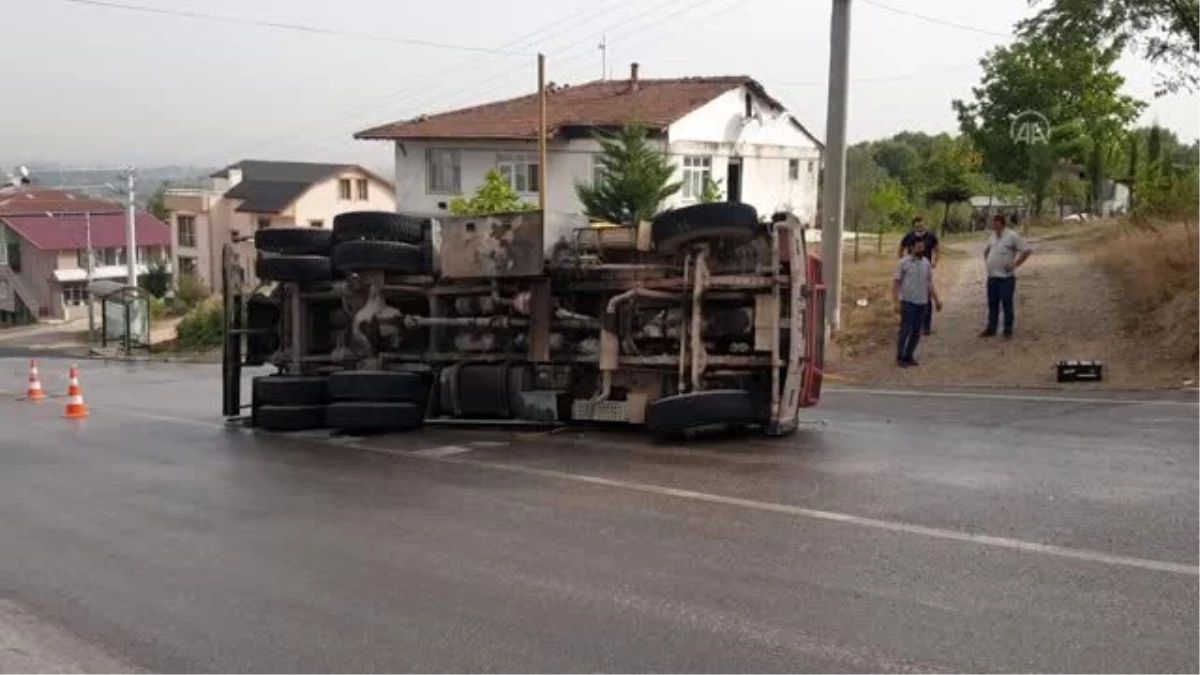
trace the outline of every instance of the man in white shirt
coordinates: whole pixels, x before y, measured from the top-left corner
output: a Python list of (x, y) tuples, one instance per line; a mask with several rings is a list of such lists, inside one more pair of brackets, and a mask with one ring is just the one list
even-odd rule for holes
[(1012, 337), (1014, 325), (1014, 304), (1016, 281), (1015, 271), (1032, 255), (1032, 248), (1012, 229), (1007, 226), (1005, 215), (997, 214), (992, 217), (992, 232), (984, 252), (984, 260), (987, 273), (987, 291), (988, 313), (987, 325), (980, 337), (994, 337), (997, 332), (1000, 310), (1004, 315), (1003, 334), (1006, 339)]

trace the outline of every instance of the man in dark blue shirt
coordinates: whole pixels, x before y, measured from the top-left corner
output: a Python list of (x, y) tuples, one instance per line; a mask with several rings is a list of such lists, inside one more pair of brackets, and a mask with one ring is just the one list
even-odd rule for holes
[[(936, 234), (926, 228), (924, 218), (919, 215), (912, 220), (913, 229), (902, 238), (899, 246), (898, 257), (902, 258), (913, 253), (915, 248), (914, 243), (919, 240), (924, 243), (924, 256), (928, 259), (931, 269), (936, 269), (939, 256), (939, 242)], [(932, 302), (926, 304), (926, 310), (921, 322), (924, 335), (930, 335), (932, 328)]]

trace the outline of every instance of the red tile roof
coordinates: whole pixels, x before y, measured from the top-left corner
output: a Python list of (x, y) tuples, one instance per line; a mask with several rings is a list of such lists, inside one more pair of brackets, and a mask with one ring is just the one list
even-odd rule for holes
[[(780, 110), (784, 107), (769, 96), (758, 82), (747, 76), (728, 76), (673, 79), (640, 79), (636, 90), (632, 89), (630, 80), (595, 81), (576, 86), (556, 88), (547, 97), (547, 132), (552, 137), (569, 127), (616, 127), (635, 122), (661, 130), (729, 90), (745, 86)], [(537, 139), (538, 98), (535, 94), (375, 127), (355, 134), (355, 138), (383, 140), (426, 139)]]
[(0, 189), (0, 216), (8, 214), (43, 214), (48, 211), (56, 213), (109, 212), (118, 212), (124, 209), (122, 205), (110, 201), (99, 199), (68, 190), (53, 188), (27, 187)]
[[(87, 220), (83, 214), (60, 215), (0, 215), (0, 221), (7, 225), (19, 235), (40, 250), (78, 250), (87, 248)], [(91, 241), (93, 249), (123, 247), (127, 244), (125, 214), (112, 212), (100, 214), (94, 213), (90, 216)], [(169, 246), (171, 239), (170, 231), (167, 225), (150, 214), (138, 211), (136, 215), (136, 238), (138, 246)]]

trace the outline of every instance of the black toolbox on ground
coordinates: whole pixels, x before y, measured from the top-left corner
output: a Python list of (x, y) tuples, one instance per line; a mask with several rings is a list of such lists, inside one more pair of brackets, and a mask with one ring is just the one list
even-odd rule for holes
[(1056, 365), (1057, 381), (1061, 383), (1070, 382), (1097, 382), (1103, 379), (1103, 363), (1096, 361), (1087, 361), (1063, 360)]

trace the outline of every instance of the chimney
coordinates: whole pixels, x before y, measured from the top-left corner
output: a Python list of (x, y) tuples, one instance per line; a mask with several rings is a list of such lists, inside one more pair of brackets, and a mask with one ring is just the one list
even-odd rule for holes
[(639, 64), (635, 62), (631, 64), (630, 75), (630, 91), (635, 92), (639, 90)]

